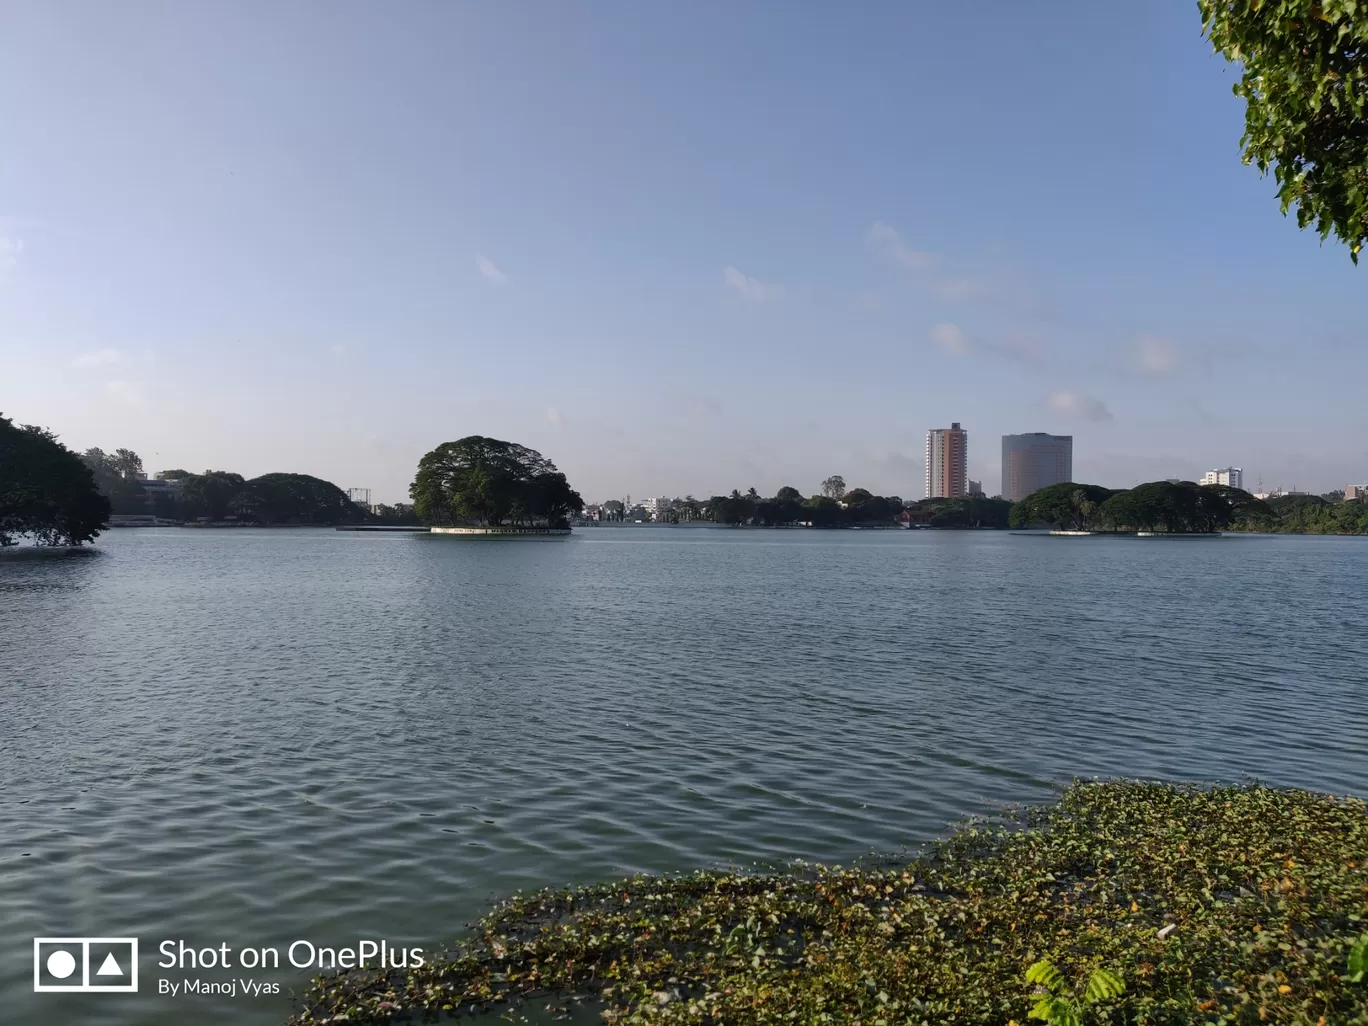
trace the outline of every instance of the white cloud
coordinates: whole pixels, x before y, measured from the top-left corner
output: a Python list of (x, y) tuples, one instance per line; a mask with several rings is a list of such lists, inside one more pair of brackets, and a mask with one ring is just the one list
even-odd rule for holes
[(782, 295), (782, 287), (778, 285), (766, 284), (745, 275), (734, 267), (728, 266), (724, 273), (725, 284), (750, 302), (764, 302), (776, 300)]
[(1111, 420), (1112, 416), (1103, 402), (1095, 398), (1070, 392), (1054, 392), (1047, 397), (1046, 404), (1051, 411), (1067, 416), (1078, 417), (1092, 421), (1102, 421)]
[(21, 239), (5, 236), (0, 236), (0, 268), (8, 268), (14, 266), (17, 262), (24, 249), (24, 244)]
[(117, 401), (134, 408), (141, 408), (144, 403), (144, 394), (142, 386), (138, 383), (120, 380), (107, 382), (105, 389), (109, 396)]
[(869, 244), (889, 258), (911, 270), (924, 270), (934, 265), (937, 257), (931, 253), (917, 250), (908, 246), (902, 236), (897, 230), (882, 222), (876, 222), (869, 230), (866, 237)]
[(1154, 376), (1163, 376), (1172, 373), (1178, 365), (1178, 350), (1174, 343), (1166, 339), (1141, 333), (1133, 342), (1129, 354), (1129, 360), (1132, 365), (1144, 373)]
[(957, 325), (950, 323), (942, 323), (934, 325), (930, 332), (930, 339), (951, 355), (961, 356), (968, 354), (972, 348), (969, 338)]
[(478, 270), (486, 279), (497, 284), (502, 284), (507, 281), (507, 275), (498, 268), (489, 258), (482, 254), (476, 254), (475, 260)]
[(72, 366), (78, 369), (93, 369), (121, 364), (125, 358), (119, 350), (107, 348), (78, 355), (72, 361)]
[(550, 407), (545, 410), (545, 417), (548, 422), (554, 425), (561, 425), (563, 422), (562, 416), (558, 409)]

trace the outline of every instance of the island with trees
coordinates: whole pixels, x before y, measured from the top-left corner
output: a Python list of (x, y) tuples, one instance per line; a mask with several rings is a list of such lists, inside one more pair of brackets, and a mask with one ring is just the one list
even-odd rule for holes
[(416, 516), (436, 533), (481, 534), (526, 534), (569, 533), (570, 519), (584, 509), (584, 501), (554, 464), (539, 452), (511, 442), (475, 435), (442, 444), (422, 456), (410, 492)]
[(1145, 483), (1123, 491), (1090, 484), (1061, 483), (1038, 490), (1010, 507), (1010, 526), (1016, 528), (1047, 527), (1059, 533), (1191, 536), (1228, 532), (1267, 533), (1368, 534), (1368, 502), (1358, 499), (1333, 501), (1319, 496), (1279, 496), (1264, 501), (1241, 489), (1220, 485), (1200, 485), (1193, 482), (1158, 481)]

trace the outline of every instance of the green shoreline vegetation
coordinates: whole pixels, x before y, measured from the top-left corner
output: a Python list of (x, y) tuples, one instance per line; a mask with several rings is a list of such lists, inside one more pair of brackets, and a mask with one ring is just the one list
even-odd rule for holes
[(597, 1012), (604, 1022), (647, 1024), (966, 1024), (1002, 1026), (1044, 1016), (1055, 1023), (1368, 1025), (1367, 941), (1360, 940), (1368, 923), (1368, 808), (1362, 800), (1250, 784), (1212, 787), (1136, 782), (1077, 782), (1053, 805), (1012, 810), (995, 819), (972, 821), (910, 862), (849, 867), (805, 865), (775, 874), (701, 872), (515, 895), (492, 909), (464, 942), (418, 970), (345, 973), (317, 978), (288, 1026), (427, 1021), (466, 1014), (522, 1014), (541, 1007)]
[(1012, 506), (1009, 525), (1015, 528), (1046, 526), (1056, 530), (1099, 532), (1145, 532), (1187, 534), (1229, 532), (1368, 535), (1368, 500), (1333, 500), (1318, 496), (1290, 495), (1261, 500), (1243, 490), (1223, 485), (1199, 485), (1192, 482), (1158, 481), (1119, 491), (1091, 484), (1063, 483), (1040, 489)]

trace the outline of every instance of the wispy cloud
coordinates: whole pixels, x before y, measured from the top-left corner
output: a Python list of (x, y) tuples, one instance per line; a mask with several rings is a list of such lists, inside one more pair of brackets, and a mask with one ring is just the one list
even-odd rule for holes
[(1136, 337), (1127, 348), (1125, 355), (1127, 364), (1145, 374), (1158, 377), (1166, 376), (1174, 372), (1179, 364), (1179, 353), (1176, 345), (1169, 340), (1151, 335), (1141, 334)]
[(554, 407), (548, 407), (545, 411), (545, 418), (548, 423), (559, 426), (563, 423), (563, 419), (559, 410)]
[(124, 355), (119, 351), (111, 348), (107, 348), (78, 355), (71, 362), (73, 367), (80, 369), (94, 369), (117, 365), (124, 361)]
[(1078, 417), (1091, 421), (1099, 422), (1113, 419), (1102, 400), (1072, 392), (1054, 392), (1047, 397), (1046, 404), (1051, 411), (1067, 416)]
[(109, 396), (117, 401), (134, 408), (141, 408), (144, 404), (144, 395), (143, 388), (139, 383), (121, 380), (107, 382), (105, 390)]
[(756, 279), (747, 276), (731, 265), (724, 271), (724, 280), (727, 287), (735, 291), (749, 302), (767, 302), (777, 300), (782, 294), (782, 286), (763, 283)]
[(1044, 354), (1041, 348), (1033, 339), (1020, 335), (1009, 335), (997, 340), (988, 340), (972, 337), (956, 324), (946, 322), (934, 325), (930, 331), (930, 340), (951, 355), (962, 356), (974, 354), (1034, 364), (1044, 362)]
[(483, 254), (476, 254), (475, 261), (477, 268), (483, 277), (496, 284), (504, 284), (508, 279), (507, 275), (499, 269), (493, 261)]
[(973, 347), (968, 337), (960, 327), (952, 323), (940, 323), (933, 326), (930, 332), (931, 340), (951, 355), (960, 356), (967, 355)]
[(886, 223), (876, 222), (871, 226), (866, 235), (868, 244), (893, 261), (910, 270), (924, 270), (933, 266), (937, 259), (935, 254), (918, 250), (907, 245), (901, 233)]
[(0, 236), (0, 269), (13, 267), (18, 261), (24, 249), (24, 244), (22, 239), (9, 236)]

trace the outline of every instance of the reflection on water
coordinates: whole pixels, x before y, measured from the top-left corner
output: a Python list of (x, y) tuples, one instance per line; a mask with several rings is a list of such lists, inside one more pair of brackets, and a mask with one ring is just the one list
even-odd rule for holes
[[(631, 873), (803, 857), (838, 861), (919, 844), (990, 801), (1041, 800), (1075, 774), (1237, 779), (1242, 776), (1360, 794), (1368, 777), (1361, 624), (1368, 622), (1368, 543), (1356, 538), (1228, 538), (1177, 543), (1026, 538), (990, 533), (793, 532), (597, 528), (543, 543), (312, 531), (127, 530), (103, 538), (97, 558), (0, 558), (0, 906), (0, 1001), (20, 1022), (276, 1024), (290, 1008), (287, 998), (160, 998), (156, 949), (168, 937), (198, 945), (352, 944), (363, 938), (437, 949), (503, 891)], [(33, 995), (28, 971), (32, 936), (69, 934), (136, 935), (143, 940), (142, 993), (126, 999)]]

